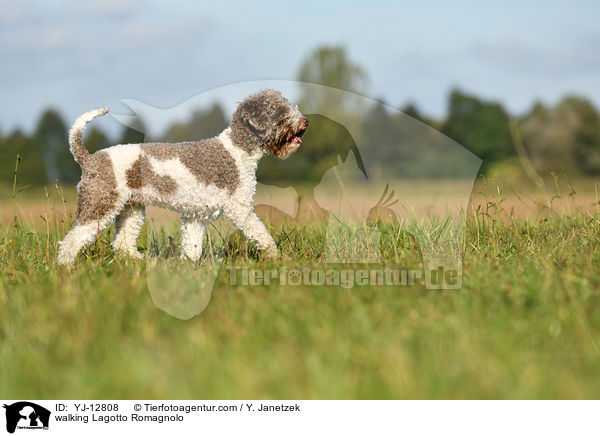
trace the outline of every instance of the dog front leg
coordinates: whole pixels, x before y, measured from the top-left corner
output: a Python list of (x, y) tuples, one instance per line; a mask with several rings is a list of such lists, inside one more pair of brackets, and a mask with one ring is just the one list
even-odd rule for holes
[(228, 216), (236, 227), (243, 233), (245, 237), (255, 243), (258, 249), (262, 251), (264, 256), (272, 259), (278, 257), (278, 252), (276, 244), (264, 225), (254, 212), (247, 214), (230, 214)]
[(196, 261), (200, 259), (202, 252), (202, 247), (204, 235), (206, 230), (207, 222), (194, 219), (183, 216), (181, 219), (181, 248), (182, 250), (181, 257)]

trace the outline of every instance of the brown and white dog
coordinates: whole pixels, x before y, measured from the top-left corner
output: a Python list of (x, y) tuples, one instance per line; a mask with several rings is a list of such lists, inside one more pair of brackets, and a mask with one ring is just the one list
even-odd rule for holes
[(195, 260), (200, 259), (206, 226), (221, 215), (225, 216), (269, 257), (277, 256), (277, 248), (272, 238), (253, 210), (253, 202), (256, 186), (256, 169), (260, 158), (266, 153), (285, 159), (301, 145), (301, 138), (308, 126), (308, 120), (276, 90), (263, 90), (248, 97), (238, 105), (229, 127), (216, 137), (195, 142), (165, 143), (121, 144), (90, 154), (83, 145), (83, 132), (87, 123), (108, 112), (108, 108), (101, 108), (85, 113), (76, 120), (69, 134), (70, 150), (82, 169), (82, 178), (77, 187), (79, 194), (76, 223), (61, 243), (58, 255), (59, 264), (69, 265), (74, 262), (79, 251), (91, 243), (99, 233), (116, 220), (116, 233), (112, 247), (118, 252), (123, 252), (135, 257), (141, 257), (136, 246), (136, 240), (145, 219), (145, 205), (155, 205), (181, 212), (182, 256)]

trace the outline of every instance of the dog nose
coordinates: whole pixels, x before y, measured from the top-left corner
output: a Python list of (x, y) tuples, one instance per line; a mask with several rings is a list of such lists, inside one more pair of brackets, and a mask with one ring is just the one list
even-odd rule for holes
[(309, 121), (307, 118), (303, 118), (301, 122), (302, 128), (304, 129), (308, 127)]

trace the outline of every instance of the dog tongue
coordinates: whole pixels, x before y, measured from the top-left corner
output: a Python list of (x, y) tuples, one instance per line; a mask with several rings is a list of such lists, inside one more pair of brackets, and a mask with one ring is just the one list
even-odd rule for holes
[(302, 139), (298, 136), (295, 136), (293, 139), (294, 142), (302, 143)]

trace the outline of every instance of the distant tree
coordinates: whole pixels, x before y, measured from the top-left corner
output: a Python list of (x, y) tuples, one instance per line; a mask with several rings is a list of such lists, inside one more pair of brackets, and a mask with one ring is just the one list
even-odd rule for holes
[[(363, 162), (354, 139), (343, 125), (333, 120), (330, 116), (350, 112), (348, 105), (348, 94), (335, 89), (303, 87), (299, 102), (300, 108), (310, 122), (308, 130), (298, 151), (287, 160), (283, 161), (273, 157), (262, 159), (257, 170), (257, 179), (262, 183), (283, 187), (292, 186), (298, 194), (297, 220), (315, 214), (321, 218), (327, 219), (328, 215), (314, 200), (314, 190), (327, 170), (338, 164), (338, 157), (345, 161), (352, 151), (359, 170), (366, 174)], [(349, 59), (343, 47), (319, 47), (309, 54), (300, 66), (297, 76), (299, 81), (321, 84), (334, 88), (358, 92), (362, 91), (366, 78), (364, 70)]]
[(54, 109), (47, 109), (42, 114), (38, 122), (33, 136), (39, 147), (45, 163), (45, 173), (48, 180), (54, 180), (59, 179), (65, 182), (71, 181), (76, 165), (70, 156), (67, 137), (67, 128), (59, 113)]
[(39, 144), (33, 139), (24, 135), (21, 131), (17, 130), (9, 135), (0, 139), (0, 147), (3, 157), (0, 161), (0, 183), (12, 185), (17, 154), (21, 156), (17, 180), (19, 187), (30, 184), (33, 185), (42, 185), (47, 182), (45, 162), (43, 157), (40, 152)]
[(193, 113), (191, 119), (186, 122), (173, 124), (168, 130), (163, 139), (170, 142), (197, 140), (203, 139), (215, 136), (225, 129), (228, 125), (228, 121), (222, 108), (218, 103), (214, 103), (211, 107), (202, 110), (198, 110)]
[(585, 174), (596, 175), (600, 175), (600, 116), (591, 103), (585, 101), (579, 109), (580, 119), (580, 124), (575, 130), (574, 135), (575, 145), (574, 154), (575, 160), (579, 170)]
[[(297, 77), (299, 81), (319, 84), (347, 91), (358, 93), (364, 92), (367, 81), (367, 74), (361, 66), (350, 60), (344, 47), (338, 46), (323, 46), (317, 48), (307, 56), (301, 65)], [(306, 87), (298, 103), (306, 113), (324, 113), (327, 109), (336, 111), (345, 106), (348, 95), (334, 90), (329, 91), (323, 90), (314, 91)]]
[(417, 107), (415, 103), (411, 102), (408, 102), (401, 110), (401, 112), (412, 117), (421, 121), (424, 121), (425, 118)]
[[(350, 151), (358, 154), (355, 142), (346, 128), (329, 117), (346, 108), (345, 94), (334, 91), (330, 92), (326, 89), (317, 89), (304, 87), (299, 100), (299, 105), (304, 114), (309, 118), (310, 124), (302, 145), (292, 158), (285, 161), (266, 159), (259, 167), (259, 173), (263, 183), (278, 184), (276, 180), (284, 180), (290, 186), (298, 186), (299, 181), (308, 186), (311, 193), (308, 197), (312, 198), (312, 190), (321, 179), (325, 171), (336, 164), (338, 154), (344, 161)], [(345, 49), (338, 46), (323, 46), (317, 48), (308, 55), (300, 66), (297, 75), (299, 81), (319, 84), (350, 91), (362, 91), (366, 80), (366, 74), (360, 66), (349, 59)], [(359, 155), (355, 157), (361, 167), (362, 161)]]
[(139, 117), (135, 119), (135, 120), (132, 126), (124, 126), (123, 130), (119, 139), (118, 144), (135, 144), (144, 142), (145, 138), (145, 133), (146, 129), (143, 120)]
[(486, 172), (492, 164), (514, 155), (514, 149), (509, 128), (509, 116), (499, 103), (486, 101), (454, 89), (450, 95), (448, 116), (442, 128), (443, 133), (457, 142), (475, 154), (483, 160), (482, 171)]
[[(384, 166), (389, 163), (391, 159), (403, 157), (406, 158), (412, 153), (410, 147), (405, 147), (407, 144), (401, 140), (402, 129), (401, 120), (396, 118), (388, 112), (383, 104), (374, 104), (371, 110), (365, 115), (362, 130), (365, 137), (364, 143), (368, 144), (369, 150), (375, 161)], [(397, 160), (398, 164), (403, 160)]]
[(425, 115), (418, 107), (415, 102), (409, 102), (399, 110), (403, 113), (422, 122), (431, 126), (438, 130), (442, 129), (442, 125), (439, 121)]
[(404, 111), (389, 110), (386, 106), (377, 103), (366, 113), (361, 131), (361, 144), (366, 144), (362, 151), (369, 162), (369, 172), (373, 172), (382, 177), (417, 178), (448, 178), (459, 177), (468, 171), (468, 161), (462, 158), (452, 149), (450, 141), (434, 129), (430, 128), (415, 120), (410, 114), (422, 117), (420, 113), (415, 108)]
[(102, 130), (95, 126), (92, 126), (87, 132), (84, 138), (84, 143), (87, 150), (91, 153), (93, 153), (110, 145), (109, 140)]
[(540, 103), (535, 104), (532, 110), (521, 120), (520, 125), (523, 132), (523, 141), (533, 165), (541, 174), (546, 174), (552, 171), (564, 171), (568, 173), (582, 172), (589, 174), (597, 174), (600, 169), (600, 121), (598, 113), (591, 103), (586, 99), (575, 96), (567, 96), (554, 107), (546, 107)]

